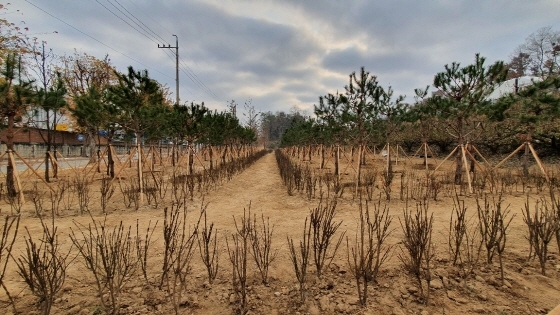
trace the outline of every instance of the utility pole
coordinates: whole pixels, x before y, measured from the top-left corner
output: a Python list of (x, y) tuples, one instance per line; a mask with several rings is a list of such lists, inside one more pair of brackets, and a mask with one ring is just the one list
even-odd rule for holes
[(176, 35), (171, 35), (175, 37), (176, 37), (176, 44), (174, 47), (168, 44), (167, 46), (165, 45), (159, 45), (158, 43), (158, 48), (176, 49), (176, 53), (175, 51), (176, 58), (176, 104), (179, 105), (179, 57), (179, 53), (178, 36)]

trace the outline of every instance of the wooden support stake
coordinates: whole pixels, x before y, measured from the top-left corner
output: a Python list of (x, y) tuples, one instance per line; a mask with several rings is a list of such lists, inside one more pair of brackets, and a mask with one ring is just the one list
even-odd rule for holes
[(440, 163), (434, 170), (433, 172), (437, 171), (443, 164), (445, 162), (456, 152), (459, 147), (458, 145), (445, 159), (441, 162)]
[[(131, 151), (131, 152), (119, 170), (115, 176), (111, 181), (110, 184), (112, 184), (115, 179), (119, 178), (120, 175), (125, 168), (126, 163), (130, 161), (132, 158), (132, 157), (136, 152), (136, 147), (134, 147)], [(119, 180), (120, 182), (120, 179)]]
[(25, 202), (25, 200), (21, 183), (17, 170), (17, 166), (14, 159), (13, 154), (14, 151), (10, 150), (8, 150), (8, 158), (13, 167), (13, 173), (16, 183), (18, 194), (20, 204), (23, 205)]
[(477, 146), (472, 145), (471, 146), (476, 152), (483, 160), (486, 164), (490, 165), (489, 161), (484, 157), (476, 147)]
[(143, 191), (143, 164), (142, 160), (143, 152), (141, 145), (141, 141), (138, 139), (139, 137), (137, 136), (137, 145), (136, 143), (138, 154), (137, 171), (138, 175), (139, 193), (139, 204), (142, 205), (144, 200)]
[[(11, 151), (33, 172), (43, 183), (45, 183), (48, 188), (52, 191), (54, 192), (54, 190), (39, 173), (24, 159), (16, 152), (18, 151)], [(14, 168), (15, 170), (15, 165)], [(20, 185), (19, 183), (17, 184)], [(15, 172), (14, 174), (16, 174)], [(19, 181), (19, 179), (17, 180)]]
[(476, 160), (472, 154), (469, 152), (471, 151), (465, 150), (466, 154), (474, 161), (475, 165), (479, 168), (481, 172), (484, 172), (485, 171), (482, 167)]
[(531, 143), (529, 142), (528, 141), (528, 145), (531, 152), (539, 167), (541, 171), (545, 177), (548, 183), (550, 181), (543, 164), (539, 157), (538, 156)]
[(462, 156), (464, 167), (466, 173), (469, 190), (470, 193), (473, 193), (473, 191), (471, 183), (470, 173), (468, 167), (468, 165), (465, 152), (465, 145), (461, 145)]
[(498, 168), (523, 148), (525, 147), (526, 143), (523, 143), (515, 150), (500, 162), (492, 169), (496, 169)]

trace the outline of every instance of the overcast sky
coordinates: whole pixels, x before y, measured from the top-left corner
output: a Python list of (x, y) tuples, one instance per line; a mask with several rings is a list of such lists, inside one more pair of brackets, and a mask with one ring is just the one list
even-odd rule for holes
[(137, 70), (147, 69), (152, 77), (175, 91), (175, 60), (168, 49), (158, 49), (158, 43), (175, 45), (174, 33), (179, 37), (179, 54), (181, 59), (180, 86), (180, 101), (203, 102), (212, 109), (224, 110), (228, 101), (235, 100), (241, 109), (249, 99), (258, 111), (290, 111), (294, 106), (311, 114), (319, 96), (343, 90), (348, 81), (348, 74), (363, 67), (375, 76), (383, 87), (392, 86), (396, 95), (404, 94), (410, 102), (415, 89), (431, 84), (435, 74), (443, 70), (444, 65), (456, 61), (466, 65), (472, 62), (476, 53), (481, 53), (489, 63), (499, 60), (508, 61), (516, 47), (524, 42), (525, 38), (542, 27), (549, 26), (560, 31), (560, 1), (556, 0), (464, 0), (327, 0), (323, 1), (303, 0), (254, 1), (212, 0), (13, 0), (5, 17), (12, 22), (24, 21), (33, 36), (46, 41), (57, 55), (72, 54), (75, 49), (102, 59), (107, 53), (119, 71), (125, 71), (130, 64)]

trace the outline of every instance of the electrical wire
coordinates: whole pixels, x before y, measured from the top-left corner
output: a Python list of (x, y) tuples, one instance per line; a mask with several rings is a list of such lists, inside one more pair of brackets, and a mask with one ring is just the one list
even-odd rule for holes
[(84, 32), (54, 15), (36, 5), (29, 0), (23, 0), (39, 10), (55, 19), (84, 35), (97, 42), (107, 48), (133, 61), (137, 63), (166, 77), (173, 79), (172, 77), (156, 69), (150, 67), (136, 59), (110, 46), (101, 41), (94, 37)]

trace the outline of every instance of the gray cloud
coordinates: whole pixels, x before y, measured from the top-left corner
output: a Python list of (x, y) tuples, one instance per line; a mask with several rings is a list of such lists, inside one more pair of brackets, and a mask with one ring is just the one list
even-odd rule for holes
[[(46, 1), (30, 0), (12, 3), (10, 11), (21, 10), (23, 15), (9, 14), (4, 17), (15, 22), (22, 20), (59, 55), (70, 54), (76, 49), (101, 58), (108, 53), (119, 70), (124, 71), (129, 64), (139, 69), (147, 68), (154, 78), (174, 89), (174, 59), (171, 52), (156, 48), (158, 43), (174, 43), (173, 33), (179, 36), (182, 64), (181, 81), (181, 100), (203, 101), (213, 109), (224, 109), (227, 101), (233, 99), (242, 104), (249, 99), (261, 111), (289, 111), (292, 106), (311, 110), (320, 95), (344, 90), (349, 74), (363, 66), (377, 77), (383, 86), (391, 85), (397, 94), (412, 96), (414, 88), (429, 85), (437, 72), (442, 71), (444, 65), (456, 61), (465, 64), (471, 62), (477, 52), (487, 57), (488, 63), (507, 58), (531, 33), (546, 25), (560, 30), (560, 6), (554, 1), (516, 1), (504, 0), (486, 1), (448, 0), (424, 1), (406, 0), (384, 1), (355, 0), (350, 2), (337, 0), (311, 1), (287, 0), (268, 1), (174, 0), (150, 1), (103, 0), (95, 1)], [(141, 32), (144, 26), (162, 38), (149, 39), (107, 10), (101, 3)], [(121, 5), (144, 24), (141, 28), (110, 4)], [(31, 2), (77, 29), (71, 27), (34, 7)], [(89, 34), (102, 43), (88, 37), (82, 33)]]

